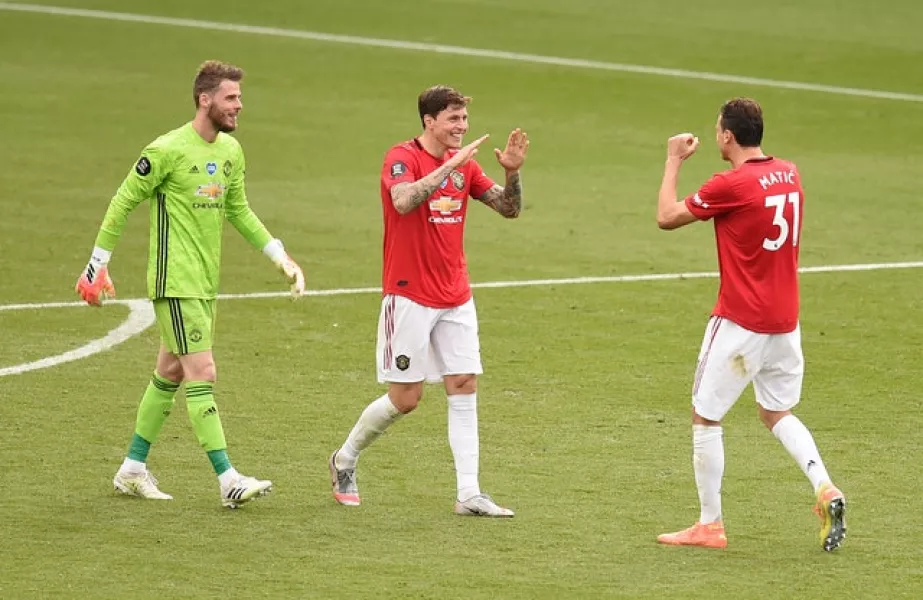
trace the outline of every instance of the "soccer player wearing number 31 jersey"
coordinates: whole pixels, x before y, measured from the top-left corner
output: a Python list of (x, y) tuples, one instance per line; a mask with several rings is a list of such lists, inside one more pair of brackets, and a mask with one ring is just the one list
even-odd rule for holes
[(816, 497), (814, 508), (821, 520), (820, 542), (825, 551), (835, 550), (846, 536), (845, 498), (831, 480), (810, 432), (791, 411), (800, 399), (804, 369), (799, 320), (798, 262), (804, 193), (795, 164), (762, 153), (763, 113), (757, 101), (740, 97), (723, 104), (716, 125), (716, 140), (723, 160), (730, 162), (733, 169), (714, 175), (693, 195), (677, 203), (677, 180), (682, 163), (696, 151), (700, 140), (688, 133), (671, 136), (658, 205), (658, 226), (669, 231), (699, 220), (714, 220), (720, 276), (718, 299), (706, 329), (693, 385), (693, 462), (701, 509), (699, 520), (689, 529), (658, 536), (659, 543), (720, 548), (728, 546), (722, 518), (720, 489), (725, 465), (721, 421), (752, 381), (761, 420), (797, 462), (813, 486)]
[(212, 353), (223, 223), (227, 218), (252, 246), (262, 250), (291, 282), (293, 295), (298, 296), (305, 290), (303, 273), (249, 207), (245, 192), (245, 160), (240, 144), (229, 133), (235, 130), (242, 107), (240, 85), (243, 72), (235, 66), (208, 60), (198, 71), (192, 88), (196, 111), (193, 121), (164, 135), (147, 146), (110, 203), (99, 232), (92, 256), (77, 282), (77, 291), (87, 303), (97, 306), (115, 292), (107, 266), (129, 213), (146, 200), (150, 205), (150, 244), (147, 283), (162, 341), (155, 370), (138, 408), (135, 430), (127, 456), (112, 482), (119, 493), (150, 499), (171, 500), (171, 496), (162, 492), (146, 465), (148, 454), (172, 408), (177, 390), (185, 382), (186, 403), (191, 424), (218, 477), (222, 504), (232, 509), (271, 490), (271, 482), (241, 475), (231, 464), (226, 451), (226, 442), (213, 391), (217, 373)]

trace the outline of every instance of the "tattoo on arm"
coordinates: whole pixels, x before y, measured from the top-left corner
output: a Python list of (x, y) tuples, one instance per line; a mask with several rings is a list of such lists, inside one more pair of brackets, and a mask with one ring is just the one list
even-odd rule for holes
[(520, 214), (522, 203), (522, 193), (521, 178), (520, 173), (517, 172), (507, 175), (506, 187), (502, 187), (498, 185), (494, 185), (478, 199), (485, 204), (506, 218), (516, 218)]
[(454, 165), (446, 164), (421, 179), (411, 183), (406, 182), (397, 184), (391, 188), (391, 197), (396, 210), (401, 214), (407, 214), (426, 201), (445, 179), (453, 169)]

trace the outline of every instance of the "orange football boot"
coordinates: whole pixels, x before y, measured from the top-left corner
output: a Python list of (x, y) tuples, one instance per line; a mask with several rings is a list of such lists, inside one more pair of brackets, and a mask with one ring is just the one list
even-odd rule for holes
[(846, 505), (845, 497), (841, 491), (831, 483), (824, 483), (817, 491), (817, 501), (813, 509), (822, 522), (819, 536), (822, 547), (825, 551), (833, 551), (841, 545), (846, 536), (846, 521), (845, 517)]
[(705, 524), (697, 522), (691, 527), (677, 532), (658, 535), (657, 541), (662, 544), (684, 546), (695, 546), (718, 549), (723, 549), (727, 547), (727, 540), (722, 520)]

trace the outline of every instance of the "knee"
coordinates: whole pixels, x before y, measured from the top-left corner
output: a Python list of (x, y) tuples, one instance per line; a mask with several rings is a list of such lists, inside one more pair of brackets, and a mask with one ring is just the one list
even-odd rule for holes
[(196, 379), (202, 381), (207, 381), (213, 383), (217, 382), (217, 371), (216, 366), (214, 362), (210, 362), (209, 364), (203, 366), (200, 372), (200, 376)]
[(177, 362), (173, 364), (165, 365), (158, 369), (158, 374), (165, 379), (178, 384), (182, 382), (183, 378), (183, 370), (181, 365)]
[(721, 421), (708, 419), (700, 415), (697, 410), (693, 406), (692, 415), (692, 419), (693, 425), (702, 425), (712, 427), (716, 427), (721, 425)]
[(185, 380), (190, 381), (203, 381), (213, 383), (217, 382), (217, 370), (214, 361), (201, 361), (186, 367), (183, 370)]
[(407, 414), (411, 412), (418, 406), (423, 394), (423, 382), (411, 384), (398, 384), (392, 383), (389, 387), (388, 395), (392, 403), (398, 411), (403, 414)]
[(172, 360), (162, 358), (158, 362), (156, 369), (157, 374), (161, 377), (171, 382), (178, 384), (182, 382), (184, 378), (184, 372), (181, 363), (174, 357), (170, 357)]
[(461, 375), (453, 375), (444, 377), (445, 387), (447, 395), (474, 394), (477, 390), (477, 376), (473, 374), (463, 374)]
[(759, 417), (764, 426), (771, 431), (780, 420), (791, 413), (791, 411), (771, 411), (759, 406), (758, 411)]

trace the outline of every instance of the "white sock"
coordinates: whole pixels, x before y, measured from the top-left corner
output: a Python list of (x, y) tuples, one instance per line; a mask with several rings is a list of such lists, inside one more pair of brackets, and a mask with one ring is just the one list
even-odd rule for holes
[(355, 468), (360, 452), (377, 439), (385, 430), (402, 416), (386, 393), (368, 405), (349, 434), (347, 439), (336, 455), (336, 467), (340, 469), (349, 468)]
[(795, 415), (786, 415), (772, 428), (772, 432), (796, 461), (810, 481), (815, 491), (824, 483), (831, 480), (821, 458), (812, 435), (802, 422)]
[(227, 487), (238, 478), (241, 477), (239, 473), (235, 468), (231, 467), (219, 475), (218, 474), (219, 485), (223, 488)]
[(143, 473), (146, 471), (146, 462), (139, 461), (126, 457), (123, 462), (119, 470), (122, 473), (134, 473), (132, 474)]
[(721, 520), (721, 487), (725, 461), (723, 443), (723, 431), (721, 426), (710, 426), (693, 424), (693, 458), (695, 479), (699, 496), (701, 509), (699, 522), (705, 524)]
[(448, 396), (448, 433), (449, 443), (453, 453), (457, 478), (457, 497), (459, 501), (464, 501), (481, 493), (478, 480), (479, 462), (479, 443), (477, 413), (477, 394), (457, 394)]

